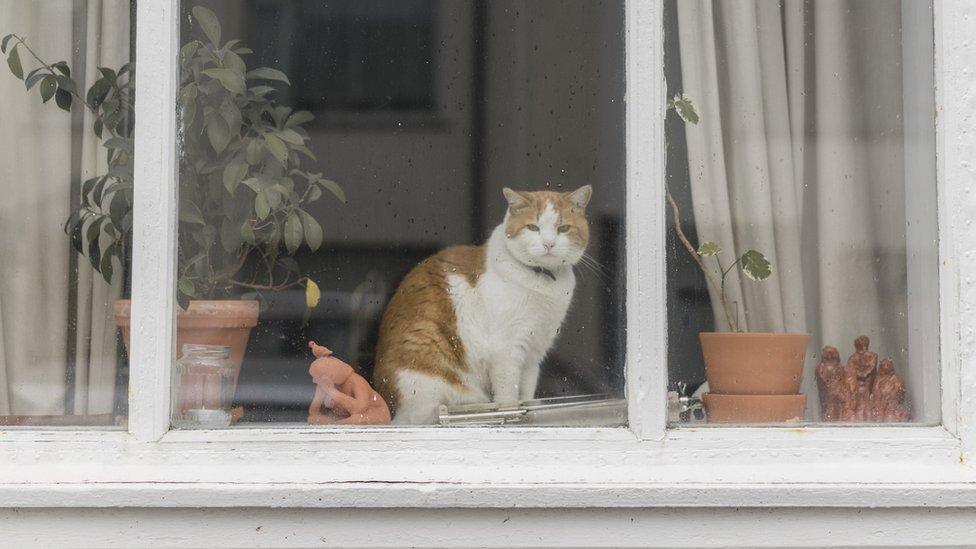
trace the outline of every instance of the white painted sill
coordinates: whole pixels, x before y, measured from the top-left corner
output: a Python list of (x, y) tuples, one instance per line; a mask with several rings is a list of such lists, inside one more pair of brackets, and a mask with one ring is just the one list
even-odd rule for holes
[(944, 507), (976, 506), (976, 470), (964, 459), (958, 439), (941, 427), (873, 428), (737, 428), (669, 431), (663, 440), (641, 442), (628, 429), (247, 429), (216, 431), (172, 431), (157, 442), (139, 442), (125, 432), (0, 431), (0, 502), (14, 507), (443, 507)]

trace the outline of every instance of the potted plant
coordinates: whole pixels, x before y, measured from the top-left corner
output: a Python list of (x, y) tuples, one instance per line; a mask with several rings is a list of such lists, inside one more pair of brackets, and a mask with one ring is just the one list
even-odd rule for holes
[[(753, 281), (765, 281), (772, 273), (772, 265), (760, 251), (750, 249), (726, 262), (721, 261), (723, 251), (717, 243), (708, 240), (695, 247), (682, 230), (678, 205), (669, 190), (665, 196), (672, 209), (677, 237), (701, 270), (718, 298), (729, 332), (703, 332), (699, 334), (709, 389), (704, 398), (710, 422), (755, 423), (802, 419), (806, 396), (799, 394), (806, 347), (809, 333), (769, 333), (745, 332), (740, 329), (738, 304), (730, 299), (726, 292), (727, 277), (736, 269)], [(698, 124), (699, 117), (691, 100), (685, 94), (677, 94), (667, 105), (668, 110), (673, 110), (685, 123)]]
[[(302, 162), (316, 160), (305, 144), (310, 138), (305, 128), (314, 115), (278, 104), (272, 84), (290, 85), (286, 74), (267, 66), (249, 71), (243, 57), (252, 52), (238, 40), (221, 41), (221, 28), (215, 13), (197, 5), (191, 12), (204, 38), (189, 41), (180, 51), (181, 75), (177, 109), (181, 140), (179, 193), (177, 354), (185, 343), (230, 345), (235, 384), (250, 331), (257, 321), (260, 301), (266, 293), (304, 286), (309, 310), (318, 303), (320, 292), (314, 281), (304, 275), (293, 257), (303, 243), (314, 251), (320, 247), (324, 235), (320, 224), (306, 209), (326, 192), (345, 203), (345, 195), (338, 184), (304, 168)], [(79, 103), (93, 114), (93, 131), (107, 150), (108, 172), (82, 182), (80, 208), (66, 221), (65, 230), (75, 247), (110, 284), (115, 265), (127, 266), (132, 234), (133, 135), (135, 67), (131, 62), (115, 70), (100, 66), (99, 77), (83, 96), (66, 62), (46, 63), (20, 35), (4, 36), (0, 47), (14, 76), (23, 80), (28, 90), (37, 88), (44, 103), (51, 99), (66, 112)], [(116, 321), (128, 346), (130, 302), (122, 299), (115, 304)], [(20, 60), (23, 52), (39, 67), (25, 74)]]

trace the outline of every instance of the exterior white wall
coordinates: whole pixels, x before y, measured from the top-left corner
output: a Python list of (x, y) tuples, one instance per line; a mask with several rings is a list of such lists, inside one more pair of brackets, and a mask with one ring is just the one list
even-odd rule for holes
[(5, 547), (89, 547), (379, 547), (388, 548), (415, 547), (659, 547), (663, 548), (774, 547), (803, 548), (838, 547), (973, 547), (976, 543), (976, 510), (970, 509), (712, 509), (595, 509), (549, 510), (542, 509), (438, 510), (189, 509), (185, 510), (125, 509), (8, 510), (0, 512)]

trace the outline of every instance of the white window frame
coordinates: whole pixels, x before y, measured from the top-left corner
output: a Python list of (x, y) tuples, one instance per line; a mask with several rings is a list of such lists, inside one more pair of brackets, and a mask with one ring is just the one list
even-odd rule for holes
[(177, 0), (138, 2), (137, 66), (142, 67), (137, 95), (130, 399), (128, 431), (50, 429), (0, 431), (0, 468), (0, 500), (8, 507), (265, 507), (436, 507), (913, 506), (956, 507), (976, 503), (976, 472), (970, 462), (976, 443), (976, 297), (976, 189), (976, 113), (973, 68), (976, 4), (958, 0), (936, 0), (935, 8), (942, 408), (941, 427), (850, 427), (666, 429), (666, 329), (664, 184), (665, 161), (662, 3), (656, 1), (632, 0), (626, 6), (627, 288), (627, 393), (630, 423), (629, 429), (573, 428), (262, 428), (204, 431), (168, 431), (169, 369), (174, 357), (176, 206), (176, 105), (179, 25)]

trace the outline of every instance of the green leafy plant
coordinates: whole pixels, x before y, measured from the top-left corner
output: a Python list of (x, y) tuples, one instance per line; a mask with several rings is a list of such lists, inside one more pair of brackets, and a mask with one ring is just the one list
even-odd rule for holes
[[(275, 86), (290, 85), (287, 75), (275, 68), (263, 67), (249, 70), (243, 56), (253, 53), (238, 40), (221, 41), (221, 27), (215, 13), (198, 5), (191, 10), (202, 36), (183, 45), (179, 55), (181, 74), (177, 110), (180, 132), (178, 300), (185, 309), (190, 299), (213, 299), (254, 296), (304, 285), (309, 309), (318, 303), (319, 290), (314, 281), (304, 275), (293, 257), (304, 242), (314, 252), (323, 242), (323, 228), (307, 208), (326, 193), (345, 203), (345, 193), (337, 183), (303, 167), (303, 163), (316, 161), (305, 126), (314, 119), (313, 114), (277, 104)], [(136, 67), (129, 63), (117, 70), (99, 67), (99, 76), (83, 98), (66, 62), (47, 64), (30, 48), (23, 37), (11, 33), (0, 42), (13, 76), (23, 80), (28, 90), (38, 87), (42, 102), (54, 98), (58, 106), (66, 111), (79, 102), (94, 114), (93, 131), (106, 148), (109, 170), (82, 183), (80, 208), (68, 220), (65, 227), (76, 250), (87, 255), (93, 267), (110, 282), (113, 256), (125, 266), (127, 250), (131, 249), (132, 211), (133, 108)], [(27, 53), (39, 67), (24, 75), (20, 50)]]
[[(79, 209), (71, 214), (64, 227), (78, 253), (87, 254), (92, 266), (110, 284), (114, 267), (112, 258), (117, 258), (122, 266), (127, 262), (126, 254), (131, 250), (132, 210), (133, 109), (135, 74), (133, 64), (125, 64), (117, 70), (101, 67), (98, 71), (99, 77), (92, 85), (85, 96), (80, 95), (80, 87), (73, 79), (67, 62), (48, 63), (41, 59), (20, 35), (10, 34), (0, 39), (0, 52), (6, 54), (8, 67), (16, 78), (23, 80), (28, 91), (37, 88), (42, 102), (46, 103), (53, 98), (59, 108), (69, 112), (74, 104), (81, 103), (94, 115), (93, 130), (106, 149), (108, 170), (105, 174), (88, 179), (82, 183)], [(25, 52), (37, 67), (25, 74), (20, 53)]]
[[(726, 293), (727, 277), (737, 266), (745, 276), (755, 281), (766, 280), (772, 273), (772, 266), (765, 256), (759, 251), (751, 249), (740, 255), (728, 264), (723, 264), (720, 255), (723, 251), (717, 243), (710, 241), (703, 242), (696, 248), (686, 236), (681, 226), (681, 218), (679, 208), (669, 189), (666, 197), (672, 209), (675, 229), (679, 240), (696, 262), (710, 284), (718, 293), (723, 312), (731, 331), (739, 332), (738, 311), (737, 302), (730, 301)], [(678, 93), (667, 104), (667, 110), (673, 110), (686, 123), (697, 125), (699, 121), (699, 116), (691, 99), (682, 93)], [(708, 257), (715, 257), (715, 269), (709, 267), (705, 262)]]

